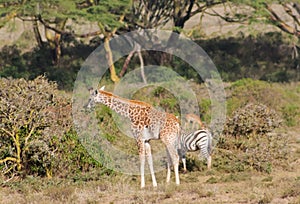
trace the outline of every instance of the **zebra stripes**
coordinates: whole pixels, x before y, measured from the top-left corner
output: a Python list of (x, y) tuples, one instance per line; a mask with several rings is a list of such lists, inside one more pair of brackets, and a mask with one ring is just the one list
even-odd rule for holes
[(211, 161), (212, 141), (212, 137), (211, 133), (207, 130), (197, 130), (197, 131), (187, 134), (181, 134), (179, 144), (179, 155), (182, 159), (183, 164), (184, 168), (184, 172), (186, 172), (186, 152), (192, 152), (200, 150), (200, 154), (207, 159), (207, 166), (209, 170), (211, 167)]

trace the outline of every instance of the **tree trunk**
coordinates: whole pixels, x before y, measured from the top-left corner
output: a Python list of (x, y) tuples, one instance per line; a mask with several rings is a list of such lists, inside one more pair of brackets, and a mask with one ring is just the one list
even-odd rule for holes
[(104, 38), (104, 47), (106, 52), (106, 56), (108, 63), (108, 64), (110, 71), (111, 80), (114, 82), (118, 82), (120, 80), (118, 76), (116, 74), (115, 67), (113, 62), (113, 58), (111, 50), (109, 43), (110, 37), (108, 36)]
[(119, 75), (120, 78), (123, 77), (128, 67), (128, 65), (131, 59), (135, 52), (135, 50), (134, 50), (130, 52), (126, 59), (124, 63), (121, 71)]
[(37, 41), (39, 47), (43, 47), (43, 43), (40, 32), (38, 28), (38, 20), (34, 20), (33, 22), (32, 20), (33, 25), (33, 29), (36, 41)]
[(142, 55), (140, 50), (136, 51), (138, 52), (139, 60), (140, 60), (141, 74), (142, 78), (144, 83), (147, 84), (147, 80), (144, 72), (144, 63)]
[[(55, 33), (54, 37), (55, 53), (55, 57), (54, 55), (55, 59), (54, 60), (56, 64), (59, 63), (60, 58), (61, 54), (61, 34), (59, 33)], [(68, 18), (60, 19), (57, 18), (56, 21), (56, 28), (61, 29), (59, 30), (63, 30), (65, 26), (67, 19)]]

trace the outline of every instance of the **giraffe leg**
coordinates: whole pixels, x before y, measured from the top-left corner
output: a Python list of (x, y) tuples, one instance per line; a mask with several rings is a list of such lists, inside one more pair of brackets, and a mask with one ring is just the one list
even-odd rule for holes
[(179, 159), (177, 156), (177, 159), (173, 158), (177, 161), (174, 162), (173, 160), (173, 164), (175, 173), (176, 184), (179, 185), (180, 184), (179, 173)]
[(142, 140), (138, 141), (136, 142), (138, 142), (138, 146), (140, 161), (140, 165), (141, 181), (141, 188), (144, 188), (145, 186), (145, 177), (144, 173), (145, 159), (145, 146), (144, 141), (140, 141)]
[(153, 164), (152, 156), (151, 151), (151, 147), (149, 143), (147, 142), (145, 142), (145, 151), (147, 158), (149, 166), (152, 179), (153, 185), (153, 187), (157, 187), (157, 184), (154, 171)]
[(166, 182), (169, 183), (171, 175), (171, 159), (168, 149), (166, 150), (167, 154), (167, 177)]
[(176, 150), (175, 145), (168, 145), (167, 149), (168, 151), (167, 150), (168, 156), (168, 167), (167, 178), (167, 182), (169, 182), (170, 178), (170, 170), (171, 160), (174, 168), (176, 184), (178, 185), (180, 184), (179, 173), (178, 171), (179, 167), (179, 156)]
[(175, 147), (175, 145), (170, 145), (169, 144), (168, 149), (170, 156), (171, 159), (173, 164), (175, 175), (175, 180), (177, 185), (181, 184), (180, 183), (179, 174), (178, 170), (179, 172), (179, 156)]

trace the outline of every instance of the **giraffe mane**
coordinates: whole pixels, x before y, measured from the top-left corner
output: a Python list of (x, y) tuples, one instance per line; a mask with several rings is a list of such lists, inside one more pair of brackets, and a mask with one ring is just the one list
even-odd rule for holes
[(152, 107), (153, 106), (145, 102), (136, 100), (132, 100), (124, 98), (121, 97), (113, 94), (109, 92), (99, 89), (99, 93), (100, 93), (109, 97), (113, 97), (118, 99), (124, 101), (134, 104), (142, 106)]

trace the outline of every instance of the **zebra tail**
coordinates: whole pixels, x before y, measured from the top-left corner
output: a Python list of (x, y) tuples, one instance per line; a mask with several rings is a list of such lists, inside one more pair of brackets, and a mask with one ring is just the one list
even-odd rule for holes
[(212, 153), (212, 136), (210, 132), (208, 135), (208, 142), (207, 151), (209, 155), (209, 157)]

